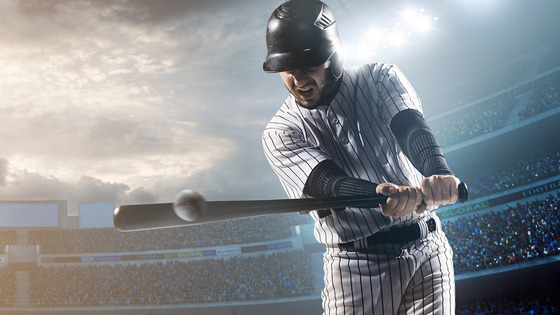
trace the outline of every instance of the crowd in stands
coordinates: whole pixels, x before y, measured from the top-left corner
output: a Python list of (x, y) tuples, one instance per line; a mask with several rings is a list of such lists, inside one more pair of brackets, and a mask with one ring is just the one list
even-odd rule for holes
[(305, 216), (293, 214), (265, 216), (243, 219), (224, 221), (206, 224), (175, 228), (140, 231), (122, 233), (113, 228), (96, 229), (40, 230), (29, 231), (30, 242), (41, 246), (41, 253), (85, 253), (120, 252), (175, 249), (205, 247), (239, 244), (274, 240), (292, 237), (292, 226), (308, 222), (310, 216)]
[(309, 257), (302, 250), (265, 255), (195, 260), (186, 262), (172, 261), (138, 264), (100, 265), (45, 267), (40, 266), (30, 273), (31, 289), (31, 296), (37, 306), (83, 306), (150, 305), (196, 303), (217, 303), (221, 302), (274, 299), (309, 295), (313, 288)]
[[(555, 43), (551, 44), (548, 54), (543, 58), (538, 58), (539, 64), (532, 64), (531, 60), (538, 60), (530, 57), (525, 58), (489, 71), (485, 73), (480, 73), (479, 76), (468, 79), (450, 88), (444, 88), (438, 93), (427, 97), (424, 101), (424, 113), (428, 118), (475, 103), (481, 99), (504, 91), (527, 80), (527, 75), (532, 73), (536, 68), (538, 73), (542, 73), (553, 70), (560, 65), (560, 40)], [(531, 84), (513, 92), (518, 94), (532, 85)]]
[(469, 216), (460, 217), (454, 220), (446, 220), (442, 225), (445, 232), (454, 251), (454, 265), (456, 274), (480, 270), (514, 264), (542, 257), (560, 254), (560, 190), (554, 195), (550, 194), (544, 199), (508, 207), (503, 210)]
[(16, 283), (15, 268), (8, 266), (4, 267), (0, 267), (0, 307), (8, 307), (13, 305), (15, 296), (16, 288)]
[(469, 301), (458, 301), (456, 307), (456, 315), (507, 315), (511, 314), (528, 315), (550, 315), (560, 313), (560, 290), (535, 290), (503, 294), (481, 298), (475, 298)]
[[(506, 126), (510, 123), (529, 118), (548, 110), (559, 107), (560, 101), (558, 90), (560, 86), (560, 70), (549, 75), (514, 89), (503, 94), (473, 105), (430, 122), (430, 124), (441, 146), (445, 147), (459, 143), (497, 130)], [(511, 116), (517, 106), (522, 107), (516, 119)], [(530, 93), (529, 101), (517, 97), (525, 93)]]
[(493, 70), (487, 73), (481, 73), (480, 76), (485, 78), (482, 81), (480, 77), (475, 77), (465, 81), (450, 89), (445, 89), (437, 95), (428, 96), (423, 103), (424, 114), (428, 117), (433, 117), (449, 111), (461, 108), (491, 95), (498, 93), (520, 83), (528, 66), (526, 62), (517, 62), (508, 66)]
[(471, 200), (479, 197), (509, 190), (513, 188), (520, 187), (537, 181), (555, 176), (560, 175), (560, 137), (552, 142), (541, 146), (530, 151), (524, 151), (498, 161), (489, 162), (479, 166), (473, 167), (463, 174), (457, 174), (464, 182), (469, 183), (469, 196)]
[(7, 245), (12, 244), (16, 244), (17, 240), (17, 231), (13, 229), (8, 229), (10, 230), (0, 230), (0, 254), (5, 254), (6, 247), (4, 246)]
[(532, 117), (549, 110), (559, 107), (560, 103), (560, 82), (555, 85), (549, 86), (543, 88), (536, 91), (529, 101), (529, 102), (522, 111), (519, 112), (519, 116), (520, 120), (526, 119)]
[(514, 97), (506, 95), (499, 98), (472, 106), (467, 109), (455, 113), (435, 121), (429, 121), (432, 127), (435, 135), (440, 145), (444, 147), (459, 143), (478, 136), (503, 128), (506, 124), (509, 112), (513, 103), (515, 103)]

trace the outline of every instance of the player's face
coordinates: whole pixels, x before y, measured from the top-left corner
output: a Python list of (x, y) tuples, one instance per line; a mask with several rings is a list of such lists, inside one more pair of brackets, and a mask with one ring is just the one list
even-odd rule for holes
[(328, 74), (328, 69), (330, 65), (330, 60), (325, 63), (317, 67), (287, 71), (279, 73), (286, 87), (292, 95), (294, 95), (299, 102), (301, 106), (308, 108), (313, 108), (323, 103), (332, 90), (332, 84), (333, 79)]

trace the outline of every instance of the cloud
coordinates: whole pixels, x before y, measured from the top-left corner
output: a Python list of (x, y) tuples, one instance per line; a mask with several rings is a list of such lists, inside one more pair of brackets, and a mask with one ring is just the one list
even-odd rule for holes
[(0, 67), (2, 98), (0, 102), (0, 137), (3, 141), (0, 164), (0, 195), (5, 199), (56, 199), (69, 200), (71, 213), (78, 202), (112, 201), (116, 203), (169, 201), (180, 189), (195, 188), (206, 191), (213, 198), (243, 198), (278, 194), (277, 188), (269, 189), (263, 185), (276, 181), (261, 152), (260, 133), (286, 93), (271, 76), (262, 73), (261, 65), (264, 54), (264, 29), (269, 13), (277, 4), (272, 2), (176, 1), (55, 1), (26, 1), (1, 1), (0, 8), (7, 18), (0, 20)]
[[(26, 170), (14, 169), (10, 166), (10, 170), (2, 174), (4, 180), (3, 187), (0, 191), (0, 196), (1, 200), (23, 201), (60, 200), (67, 201), (70, 216), (71, 215), (77, 215), (78, 204), (82, 202), (117, 201), (121, 203), (153, 203), (159, 199), (142, 187), (133, 188), (123, 183), (116, 183), (108, 182), (88, 176), (82, 176), (76, 181), (65, 181), (61, 180), (55, 176), (43, 175), (39, 173)], [(2, 168), (7, 168), (7, 160), (1, 159), (1, 164)]]
[(0, 157), (0, 186), (2, 186), (6, 184), (6, 178), (8, 174), (8, 163), (7, 159), (3, 158)]

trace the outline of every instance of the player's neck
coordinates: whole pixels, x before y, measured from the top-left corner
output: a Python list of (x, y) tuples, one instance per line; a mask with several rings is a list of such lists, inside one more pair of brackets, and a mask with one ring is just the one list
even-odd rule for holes
[(342, 74), (339, 78), (334, 81), (330, 81), (331, 86), (327, 88), (330, 89), (330, 90), (322, 102), (325, 106), (327, 106), (331, 103), (338, 93), (342, 82), (342, 78), (343, 76)]

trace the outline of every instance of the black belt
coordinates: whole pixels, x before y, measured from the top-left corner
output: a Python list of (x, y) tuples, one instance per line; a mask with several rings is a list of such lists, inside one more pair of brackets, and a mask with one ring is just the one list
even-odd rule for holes
[[(414, 223), (414, 224), (392, 229), (387, 231), (377, 233), (366, 238), (367, 245), (388, 244), (403, 244), (417, 240), (421, 237), (421, 229), (419, 223)], [(338, 248), (344, 251), (356, 251), (355, 242), (350, 242), (346, 243), (338, 243)], [(426, 221), (429, 233), (436, 230), (436, 224), (435, 219), (431, 218)]]

